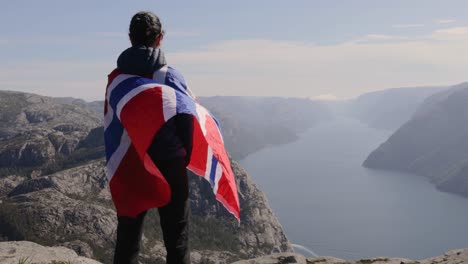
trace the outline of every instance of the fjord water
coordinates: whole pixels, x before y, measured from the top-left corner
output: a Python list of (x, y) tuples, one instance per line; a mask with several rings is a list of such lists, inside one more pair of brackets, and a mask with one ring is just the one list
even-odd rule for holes
[(401, 173), (367, 169), (362, 167), (362, 163), (370, 152), (387, 139), (391, 131), (373, 129), (353, 119), (341, 118), (316, 126), (301, 135), (299, 140), (289, 144), (271, 147), (250, 155), (241, 161), (242, 165), (266, 194), (271, 206), (278, 217), (292, 243), (305, 246), (319, 255), (329, 255), (349, 259), (355, 259), (380, 256), (420, 259), (439, 255), (449, 249), (468, 248), (468, 199), (451, 194), (437, 191), (434, 186), (423, 177)]

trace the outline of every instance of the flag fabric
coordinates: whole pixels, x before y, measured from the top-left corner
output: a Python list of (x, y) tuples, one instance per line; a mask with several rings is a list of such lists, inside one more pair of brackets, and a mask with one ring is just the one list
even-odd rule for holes
[(187, 168), (208, 181), (212, 188), (217, 200), (221, 202), (226, 209), (240, 221), (240, 209), (235, 179), (230, 164), (224, 145), (218, 122), (214, 118), (205, 108), (198, 103), (180, 74), (171, 67), (165, 66), (148, 78), (135, 75), (123, 74), (117, 69), (110, 74), (106, 92), (104, 115), (104, 130), (107, 174), (113, 201), (119, 216), (127, 216), (134, 217), (140, 213), (151, 208), (164, 206), (170, 201), (171, 193), (170, 187), (157, 167), (146, 152), (159, 129), (171, 118), (178, 114), (191, 114), (194, 120), (193, 139), (193, 147), (190, 161)]

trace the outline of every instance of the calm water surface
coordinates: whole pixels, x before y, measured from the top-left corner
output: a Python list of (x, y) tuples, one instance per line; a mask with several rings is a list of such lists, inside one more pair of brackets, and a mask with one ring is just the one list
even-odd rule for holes
[(394, 256), (420, 259), (438, 255), (449, 249), (460, 248), (468, 248), (468, 199), (454, 195), (440, 192), (424, 178), (407, 174), (365, 169), (361, 165), (369, 153), (388, 138), (390, 132), (371, 128), (355, 120), (347, 119), (339, 119), (316, 126), (302, 135), (300, 140), (290, 144), (268, 148), (253, 154), (242, 160), (241, 164), (266, 194), (273, 209), (279, 218), (289, 238), (293, 243), (302, 245), (321, 255), (330, 255), (343, 258), (353, 259), (377, 256)]

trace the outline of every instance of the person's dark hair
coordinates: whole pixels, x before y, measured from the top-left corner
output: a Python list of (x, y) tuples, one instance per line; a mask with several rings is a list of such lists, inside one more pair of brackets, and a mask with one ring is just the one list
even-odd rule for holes
[(149, 47), (153, 45), (156, 39), (159, 35), (163, 33), (162, 26), (160, 20), (154, 13), (146, 11), (142, 11), (135, 14), (132, 18), (130, 24), (129, 31), (129, 35), (132, 46), (141, 45), (147, 46)]

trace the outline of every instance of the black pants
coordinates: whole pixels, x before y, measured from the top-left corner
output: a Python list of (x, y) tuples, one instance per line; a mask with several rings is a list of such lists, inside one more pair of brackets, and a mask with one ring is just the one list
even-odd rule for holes
[[(188, 178), (185, 159), (173, 159), (175, 160), (158, 161), (154, 161), (170, 185), (172, 192), (170, 203), (165, 206), (158, 209), (159, 213), (164, 242), (167, 252), (166, 263), (171, 264), (190, 264), (190, 255), (188, 241), (190, 206), (188, 197), (189, 191)], [(145, 212), (140, 213), (136, 218), (124, 217), (118, 217), (117, 240), (113, 264), (136, 264), (140, 248), (140, 242), (142, 235)]]

